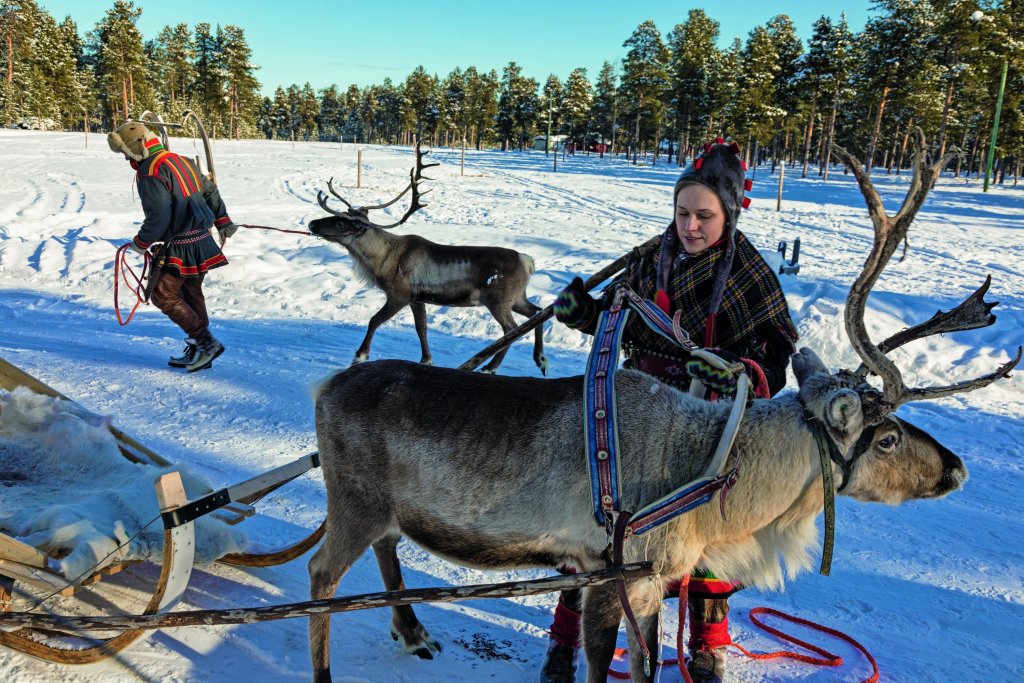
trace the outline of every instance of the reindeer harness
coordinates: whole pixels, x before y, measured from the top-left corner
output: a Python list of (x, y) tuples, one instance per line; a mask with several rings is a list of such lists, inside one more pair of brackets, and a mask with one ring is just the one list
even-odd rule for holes
[[(751, 382), (744, 373), (694, 344), (680, 325), (679, 316), (669, 319), (655, 304), (640, 297), (627, 286), (622, 285), (617, 288), (611, 307), (599, 314), (593, 348), (588, 360), (584, 387), (585, 441), (595, 520), (609, 535), (609, 559), (612, 566), (621, 566), (623, 561), (623, 545), (626, 538), (645, 533), (692, 509), (709, 502), (717, 491), (721, 491), (720, 508), (724, 519), (726, 494), (739, 478), (739, 462), (726, 472), (725, 465), (745, 410)], [(634, 512), (622, 510), (619, 497), (618, 437), (614, 380), (622, 336), (631, 309), (637, 312), (645, 323), (655, 332), (694, 355), (720, 367), (738, 372), (737, 395), (718, 446), (704, 476), (681, 486)], [(646, 673), (650, 673), (650, 654), (627, 598), (624, 580), (617, 581), (617, 591), (626, 616), (644, 653)], [(691, 386), (690, 394), (703, 396), (704, 387), (697, 380)]]

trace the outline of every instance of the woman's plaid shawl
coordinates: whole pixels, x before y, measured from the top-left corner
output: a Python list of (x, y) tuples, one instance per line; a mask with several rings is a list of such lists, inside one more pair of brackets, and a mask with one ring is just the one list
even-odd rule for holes
[[(713, 339), (705, 340), (706, 325), (718, 265), (726, 254), (729, 240), (723, 240), (698, 254), (691, 255), (681, 251), (673, 260), (670, 253), (665, 253), (667, 263), (671, 264), (667, 276), (667, 291), (672, 315), (677, 311), (681, 312), (681, 325), (695, 342), (702, 345), (721, 347), (744, 357), (759, 361), (764, 357), (766, 335), (757, 331), (767, 325), (775, 328), (793, 344), (798, 338), (778, 279), (761, 256), (740, 231), (736, 229), (734, 258), (714, 324), (715, 334)], [(670, 224), (658, 250), (632, 260), (628, 265), (624, 276), (628, 284), (644, 298), (655, 300), (657, 292), (657, 271), (664, 252), (678, 248), (674, 224)], [(683, 355), (680, 350), (653, 332), (639, 318), (630, 320), (624, 336), (635, 349), (677, 357)]]

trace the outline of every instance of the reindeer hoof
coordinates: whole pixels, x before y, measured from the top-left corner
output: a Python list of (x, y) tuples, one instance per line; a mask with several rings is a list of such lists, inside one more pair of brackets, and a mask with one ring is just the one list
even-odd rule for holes
[(368, 361), (368, 355), (357, 355), (353, 359), (351, 366), (364, 362)]
[(541, 355), (538, 359), (535, 360), (537, 367), (541, 370), (542, 375), (546, 376), (547, 370), (549, 366), (549, 361), (545, 355)]
[(421, 359), (420, 363), (424, 365), (433, 366), (432, 358), (428, 358), (424, 359)]
[(422, 659), (426, 659), (430, 660), (434, 658), (433, 654), (439, 654), (442, 650), (441, 645), (427, 633), (421, 624), (417, 624), (409, 636), (400, 633), (394, 630), (391, 631), (392, 638), (402, 644), (403, 648), (407, 653), (412, 654)]

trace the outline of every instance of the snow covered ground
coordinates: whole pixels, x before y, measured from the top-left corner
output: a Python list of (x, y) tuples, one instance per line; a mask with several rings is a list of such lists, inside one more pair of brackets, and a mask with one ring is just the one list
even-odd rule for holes
[[(315, 449), (310, 386), (350, 362), (369, 318), (384, 298), (356, 280), (342, 247), (301, 235), (242, 228), (225, 249), (232, 265), (210, 275), (206, 289), (215, 333), (228, 347), (212, 371), (186, 375), (165, 366), (166, 356), (180, 349), (180, 333), (156, 308), (144, 307), (128, 327), (118, 326), (113, 311), (112, 266), (115, 248), (134, 235), (142, 216), (129, 166), (96, 136), (20, 131), (0, 131), (0, 356), (82, 403), (171, 460), (185, 463), (215, 486), (229, 485)], [(764, 604), (847, 632), (875, 654), (885, 681), (1024, 681), (1024, 527), (1018, 506), (1023, 483), (1024, 372), (1013, 377), (970, 395), (905, 406), (900, 412), (964, 458), (972, 475), (964, 490), (944, 499), (890, 507), (840, 500), (833, 576), (804, 574), (779, 595), (748, 590), (733, 598), (733, 637), (753, 650), (777, 649), (777, 643), (750, 626), (745, 613)], [(619, 159), (575, 156), (552, 171), (543, 153), (466, 152), (465, 175), (460, 175), (459, 150), (435, 150), (429, 205), (401, 228), (439, 242), (509, 246), (531, 254), (539, 265), (528, 294), (546, 306), (574, 274), (588, 274), (657, 233), (668, 220), (674, 166), (634, 167)], [(991, 328), (918, 342), (894, 353), (909, 385), (944, 384), (989, 372), (1024, 340), (1024, 188), (996, 187), (982, 195), (980, 183), (943, 178), (912, 228), (907, 259), (890, 265), (870, 301), (869, 327), (876, 340), (959, 302), (991, 273), (999, 321)], [(540, 665), (555, 595), (420, 607), (420, 618), (446, 650), (433, 662), (407, 656), (389, 638), (389, 613), (377, 610), (334, 616), (332, 637), (335, 681), (533, 681)], [(837, 171), (827, 183), (788, 171), (782, 213), (775, 213), (775, 179), (760, 167), (742, 228), (759, 248), (801, 236), (804, 268), (784, 286), (803, 341), (834, 368), (856, 364), (841, 324), (843, 300), (871, 242), (871, 226), (853, 178)], [(65, 669), (0, 648), (0, 678), (8, 682), (144, 680), (148, 681), (307, 680), (310, 674), (305, 619), (232, 627), (196, 627), (161, 631), (108, 663)], [(414, 158), (408, 148), (364, 148), (363, 188), (356, 190), (355, 145), (218, 140), (214, 148), (221, 191), (236, 222), (300, 230), (322, 212), (314, 199), (329, 177), (357, 204), (389, 198), (403, 187)], [(183, 607), (210, 609), (307, 600), (306, 557), (281, 567), (243, 571), (219, 566), (195, 573)], [(313, 473), (282, 488), (242, 528), (259, 543), (280, 545), (313, 529), (324, 516), (323, 479)], [(484, 310), (432, 308), (427, 312), (435, 364), (455, 367), (499, 335), (500, 329)], [(858, 681), (871, 673), (864, 657), (842, 642), (810, 636), (846, 659), (840, 670), (730, 655), (731, 681)], [(485, 572), (452, 566), (404, 543), (402, 553), (409, 587), (473, 584), (540, 575), (545, 572)], [(589, 338), (550, 322), (544, 335), (554, 377), (582, 373)], [(404, 311), (378, 332), (371, 357), (420, 358), (410, 315)], [(341, 582), (340, 595), (380, 590), (376, 562), (367, 554)], [(516, 343), (501, 369), (508, 374), (536, 375), (526, 340)], [(909, 178), (879, 175), (875, 179), (891, 212), (898, 208)], [(675, 602), (666, 613), (663, 656), (675, 656)], [(192, 139), (172, 140), (179, 153), (200, 154)], [(679, 681), (679, 671), (668, 669), (661, 680)]]

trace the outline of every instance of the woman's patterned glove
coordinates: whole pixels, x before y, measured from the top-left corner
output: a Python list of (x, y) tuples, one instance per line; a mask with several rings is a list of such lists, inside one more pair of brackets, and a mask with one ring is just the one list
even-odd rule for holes
[[(698, 358), (686, 362), (686, 368), (690, 377), (697, 379), (710, 390), (722, 396), (730, 397), (735, 396), (737, 389), (737, 377), (727, 370), (722, 370), (713, 366), (706, 361)], [(711, 348), (706, 349), (728, 363), (738, 363), (743, 361), (735, 354), (720, 348)]]
[(591, 295), (585, 291), (583, 280), (576, 276), (569, 285), (560, 292), (553, 305), (554, 312), (556, 319), (572, 329), (585, 329), (592, 323), (597, 313), (597, 304)]

